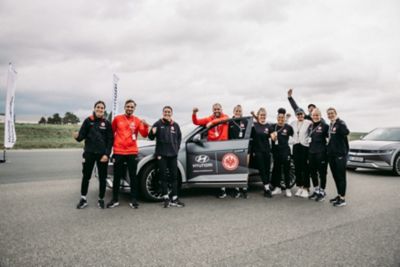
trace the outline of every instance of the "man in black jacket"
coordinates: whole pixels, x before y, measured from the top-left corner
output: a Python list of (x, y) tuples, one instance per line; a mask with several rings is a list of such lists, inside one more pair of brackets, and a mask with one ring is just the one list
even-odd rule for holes
[(87, 207), (87, 201), (86, 196), (88, 191), (89, 181), (91, 177), (94, 165), (96, 163), (98, 171), (100, 188), (99, 189), (99, 195), (98, 206), (104, 210), (104, 198), (106, 187), (106, 183), (108, 163), (113, 143), (113, 136), (111, 124), (109, 121), (104, 118), (105, 104), (103, 101), (97, 101), (94, 106), (94, 110), (93, 114), (84, 120), (79, 132), (74, 132), (73, 137), (79, 142), (85, 139), (85, 143), (83, 157), (83, 171), (82, 169), (83, 176), (81, 186), (81, 198), (77, 206), (78, 210)]
[[(163, 109), (163, 117), (153, 125), (149, 133), (149, 139), (152, 140), (156, 139), (156, 147), (155, 154), (159, 168), (160, 174), (160, 179), (162, 183), (162, 191), (164, 198), (164, 208), (168, 208), (169, 206), (182, 207), (185, 205), (178, 199), (177, 190), (178, 183), (177, 178), (177, 157), (180, 147), (182, 137), (179, 125), (172, 120), (173, 109), (169, 106), (165, 106)], [(170, 182), (172, 187), (171, 200), (168, 194), (168, 184)], [(166, 172), (168, 168), (169, 173)]]
[(349, 149), (348, 136), (350, 132), (346, 125), (344, 121), (338, 118), (337, 115), (336, 109), (331, 107), (327, 111), (327, 115), (330, 121), (329, 132), (329, 139), (327, 149), (329, 165), (337, 188), (338, 196), (330, 200), (333, 205), (339, 207), (346, 205), (345, 199), (346, 187), (346, 171), (347, 157)]

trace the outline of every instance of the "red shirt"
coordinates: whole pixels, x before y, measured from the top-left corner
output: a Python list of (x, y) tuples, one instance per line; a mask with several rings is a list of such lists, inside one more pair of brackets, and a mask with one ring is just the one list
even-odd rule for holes
[(142, 123), (140, 118), (133, 116), (135, 115), (127, 116), (126, 114), (122, 114), (115, 117), (112, 123), (112, 127), (114, 136), (114, 140), (113, 153), (116, 154), (123, 155), (138, 154), (138, 149), (137, 144), (138, 132), (144, 137), (148, 137), (149, 128)]
[[(222, 123), (215, 127), (209, 129), (208, 134), (208, 141), (221, 141), (228, 140), (228, 123)], [(227, 120), (230, 118), (226, 115), (222, 113), (220, 117), (218, 118), (217, 118), (213, 115), (200, 119), (198, 119), (196, 114), (192, 114), (192, 120), (195, 125), (199, 125), (204, 126), (208, 123), (211, 122), (212, 124), (216, 124), (222, 121)]]

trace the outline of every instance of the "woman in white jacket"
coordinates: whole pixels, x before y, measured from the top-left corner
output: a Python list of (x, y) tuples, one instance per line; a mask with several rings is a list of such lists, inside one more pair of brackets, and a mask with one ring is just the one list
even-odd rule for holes
[(295, 196), (306, 198), (308, 198), (309, 194), (310, 182), (310, 177), (308, 165), (308, 151), (309, 145), (308, 128), (312, 122), (305, 119), (305, 114), (303, 109), (297, 107), (296, 112), (296, 116), (297, 120), (292, 121), (291, 125), (294, 131), (293, 138), (293, 155), (295, 168), (296, 182), (298, 189), (295, 194)]

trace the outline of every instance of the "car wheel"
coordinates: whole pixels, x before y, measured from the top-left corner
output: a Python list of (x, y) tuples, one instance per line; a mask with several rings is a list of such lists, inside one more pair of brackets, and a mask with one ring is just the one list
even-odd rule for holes
[[(290, 178), (289, 184), (289, 188), (295, 187), (294, 186), (296, 182), (295, 169), (294, 162), (292, 159), (290, 162), (289, 176)], [(282, 177), (281, 182), (281, 187), (284, 188), (286, 187), (284, 179), (284, 177)]]
[(397, 155), (396, 156), (396, 157), (394, 161), (393, 167), (393, 171), (395, 175), (400, 176), (400, 154), (399, 154)]
[(144, 198), (147, 200), (155, 202), (160, 201), (163, 199), (161, 182), (159, 177), (159, 173), (156, 162), (152, 162), (144, 166), (140, 173), (140, 182), (141, 192)]

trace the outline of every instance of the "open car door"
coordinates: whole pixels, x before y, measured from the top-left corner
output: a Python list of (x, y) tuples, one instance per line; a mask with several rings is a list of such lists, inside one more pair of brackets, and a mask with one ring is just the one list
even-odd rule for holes
[(244, 132), (241, 139), (229, 139), (225, 141), (207, 141), (207, 133), (209, 129), (205, 127), (188, 139), (186, 144), (187, 160), (187, 182), (193, 184), (198, 184), (202, 186), (221, 187), (219, 186), (230, 187), (242, 187), (247, 186), (248, 176), (249, 171), (248, 164), (248, 154), (251, 130), (253, 123), (252, 117), (244, 117), (237, 119), (230, 119), (220, 123), (227, 123), (234, 121), (238, 126), (242, 126), (246, 124)]

